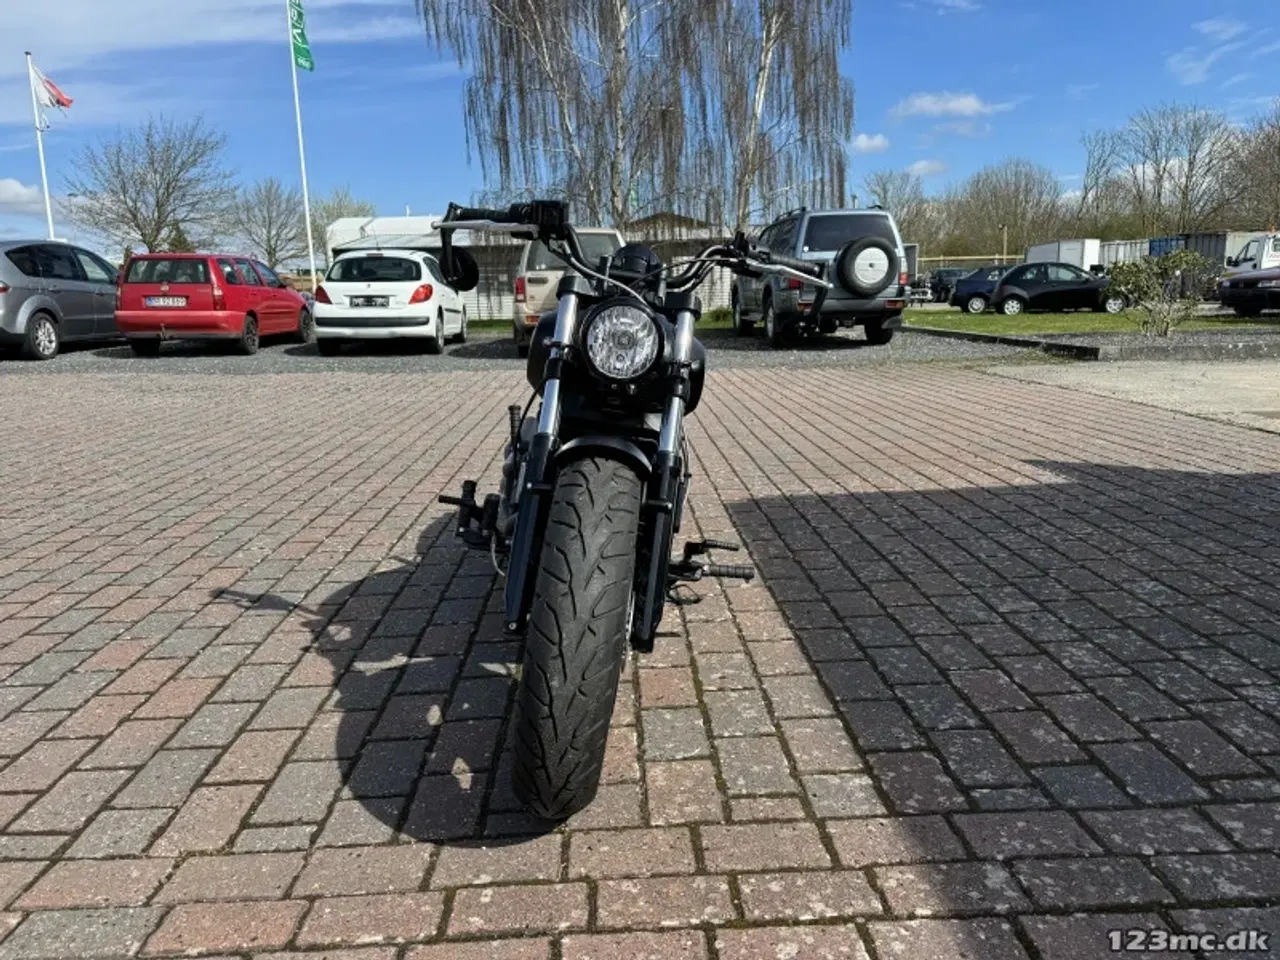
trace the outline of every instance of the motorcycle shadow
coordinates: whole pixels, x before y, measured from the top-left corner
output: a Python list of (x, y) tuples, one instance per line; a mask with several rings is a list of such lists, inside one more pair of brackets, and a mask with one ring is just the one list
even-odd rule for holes
[(312, 842), (331, 844), (381, 843), (401, 839), (459, 846), (499, 846), (522, 843), (558, 828), (523, 811), (509, 783), (512, 756), (508, 740), (520, 644), (505, 641), (501, 629), (501, 586), (487, 557), (455, 544), (452, 520), (433, 521), (419, 536), (415, 558), (391, 558), (368, 576), (336, 589), (318, 589), (307, 595), (252, 594), (225, 588), (215, 595), (250, 610), (282, 612), (309, 634), (300, 663), (331, 677), (334, 690), (303, 741), (310, 741), (306, 758), (331, 760), (340, 772), (342, 790)]

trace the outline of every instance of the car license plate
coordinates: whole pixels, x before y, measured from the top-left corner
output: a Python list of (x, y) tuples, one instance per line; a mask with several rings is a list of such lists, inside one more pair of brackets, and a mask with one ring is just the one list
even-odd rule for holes
[(349, 299), (352, 307), (387, 307), (389, 304), (389, 298), (384, 296), (354, 296)]
[(187, 297), (167, 296), (154, 296), (145, 298), (146, 307), (185, 307), (187, 303)]

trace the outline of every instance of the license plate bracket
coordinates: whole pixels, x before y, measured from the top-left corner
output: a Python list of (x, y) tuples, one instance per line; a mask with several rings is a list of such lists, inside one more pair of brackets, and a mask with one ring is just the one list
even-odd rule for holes
[(353, 307), (385, 307), (389, 306), (389, 297), (385, 296), (352, 296), (349, 304)]
[(184, 307), (188, 304), (186, 296), (147, 296), (144, 302), (147, 307), (158, 307), (163, 308)]

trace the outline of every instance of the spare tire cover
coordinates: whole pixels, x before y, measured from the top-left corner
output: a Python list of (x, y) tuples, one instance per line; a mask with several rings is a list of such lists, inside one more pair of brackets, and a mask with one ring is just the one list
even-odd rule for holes
[(893, 246), (880, 238), (867, 237), (849, 243), (839, 253), (836, 260), (836, 276), (840, 284), (850, 293), (864, 297), (875, 297), (895, 282), (900, 270), (899, 258)]

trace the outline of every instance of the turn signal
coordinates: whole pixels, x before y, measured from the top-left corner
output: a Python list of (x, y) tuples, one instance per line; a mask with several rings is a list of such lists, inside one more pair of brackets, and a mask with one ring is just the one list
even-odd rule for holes
[(524, 276), (518, 276), (515, 281), (514, 298), (516, 303), (522, 303), (526, 302), (526, 281)]
[(414, 304), (426, 302), (433, 296), (434, 290), (432, 284), (423, 284), (416, 289), (410, 298), (409, 303)]
[(333, 304), (325, 288), (321, 285), (316, 288), (314, 295), (316, 302), (323, 304)]

